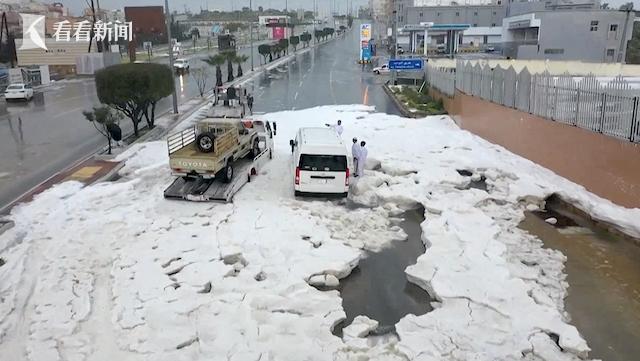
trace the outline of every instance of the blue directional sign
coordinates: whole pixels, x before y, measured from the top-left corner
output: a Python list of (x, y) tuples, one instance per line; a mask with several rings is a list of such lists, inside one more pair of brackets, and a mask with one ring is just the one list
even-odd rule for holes
[(394, 70), (421, 70), (423, 67), (423, 59), (397, 59), (395, 60), (389, 60), (389, 69)]

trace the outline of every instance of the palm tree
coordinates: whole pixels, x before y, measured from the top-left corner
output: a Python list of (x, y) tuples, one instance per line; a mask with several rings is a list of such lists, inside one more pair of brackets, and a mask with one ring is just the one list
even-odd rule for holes
[(226, 51), (222, 53), (222, 54), (228, 65), (228, 77), (227, 81), (230, 82), (234, 80), (233, 69), (233, 63), (236, 56), (236, 52), (233, 50), (229, 50), (231, 51)]
[(234, 61), (237, 65), (238, 69), (237, 70), (237, 77), (242, 77), (243, 75), (243, 73), (242, 64), (246, 62), (249, 58), (247, 55), (237, 55), (236, 57), (235, 55)]
[(212, 66), (216, 66), (216, 86), (219, 87), (223, 85), (222, 76), (221, 66), (225, 63), (226, 59), (223, 55), (219, 54), (217, 54), (213, 56), (210, 56), (206, 59), (202, 60), (206, 63)]

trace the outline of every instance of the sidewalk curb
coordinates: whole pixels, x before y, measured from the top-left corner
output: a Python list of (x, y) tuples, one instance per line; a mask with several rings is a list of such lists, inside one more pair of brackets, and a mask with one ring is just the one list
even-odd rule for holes
[(404, 117), (417, 119), (423, 117), (419, 115), (408, 110), (405, 106), (395, 95), (386, 83), (382, 85), (384, 91), (391, 99)]

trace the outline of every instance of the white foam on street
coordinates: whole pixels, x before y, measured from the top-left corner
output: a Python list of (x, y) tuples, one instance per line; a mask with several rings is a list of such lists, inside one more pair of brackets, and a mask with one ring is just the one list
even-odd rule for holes
[[(351, 360), (359, 356), (380, 360), (534, 360), (573, 360), (586, 355), (588, 348), (564, 311), (563, 302), (567, 286), (563, 272), (564, 255), (542, 247), (542, 242), (516, 228), (526, 208), (533, 209), (547, 196), (556, 191), (599, 219), (613, 220), (628, 230), (640, 234), (637, 223), (640, 211), (620, 208), (545, 169), (457, 128), (447, 116), (416, 120), (375, 113), (370, 106), (331, 106), (260, 116), (278, 124), (275, 159), (235, 196), (234, 204), (194, 203), (164, 200), (163, 191), (171, 182), (165, 142), (138, 144), (118, 157), (126, 162), (120, 181), (84, 187), (76, 182), (63, 183), (39, 195), (33, 202), (14, 208), (10, 217), (16, 226), (0, 236), (0, 255), (7, 263), (0, 268), (0, 355), (12, 360)], [(345, 332), (347, 343), (330, 332), (345, 317), (338, 291), (318, 292), (308, 282), (345, 278), (357, 264), (364, 250), (377, 250), (407, 238), (388, 218), (421, 203), (426, 208), (422, 239), (429, 249), (406, 271), (408, 279), (427, 290), (437, 301), (435, 311), (419, 316), (407, 315), (396, 326), (400, 339), (374, 344), (361, 337), (374, 327), (374, 322), (363, 317)], [(289, 142), (299, 126), (320, 126), (340, 119), (345, 126), (344, 139), (366, 139), (370, 158), (369, 171), (352, 186), (352, 199), (374, 208), (351, 210), (330, 201), (294, 199)], [(469, 180), (455, 171), (464, 168), (487, 178), (489, 193), (475, 189), (463, 190)], [(560, 349), (552, 339), (558, 336)]]

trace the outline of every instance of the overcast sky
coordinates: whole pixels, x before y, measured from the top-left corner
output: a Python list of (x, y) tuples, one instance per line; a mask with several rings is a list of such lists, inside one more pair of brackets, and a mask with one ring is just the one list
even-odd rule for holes
[[(220, 9), (224, 10), (239, 9), (245, 6), (249, 7), (249, 0), (169, 0), (169, 4), (171, 11), (176, 10), (180, 12), (184, 11), (185, 6), (193, 12), (198, 13), (201, 8), (212, 10)], [(286, 1), (289, 9), (305, 8), (311, 10), (313, 7), (314, 0), (253, 0), (254, 9), (260, 6), (268, 8), (284, 9)], [(361, 5), (366, 5), (369, 0), (316, 0), (320, 14), (326, 14), (332, 6), (337, 8), (342, 13), (346, 12), (349, 2), (353, 3), (356, 8)], [(101, 7), (109, 9), (121, 9), (126, 5), (132, 6), (141, 5), (164, 5), (164, 0), (94, 0), (99, 2)], [(61, 0), (63, 4), (71, 9), (74, 14), (78, 15), (82, 9), (86, 7), (87, 0)], [(611, 6), (616, 8), (621, 4), (628, 2), (624, 0), (601, 0), (601, 2), (608, 2)], [(640, 9), (640, 0), (634, 0), (634, 9)]]
[[(240, 9), (245, 6), (249, 7), (249, 0), (169, 0), (170, 10), (183, 12), (185, 6), (193, 12), (198, 13), (200, 9), (219, 10), (223, 10)], [(257, 9), (259, 5), (268, 8), (284, 9), (286, 2), (289, 9), (305, 8), (310, 10), (313, 8), (314, 0), (253, 0), (253, 7)], [(125, 5), (129, 6), (148, 5), (164, 5), (164, 0), (94, 0), (94, 2), (99, 1), (101, 8), (114, 9), (122, 9)], [(321, 13), (327, 12), (331, 6), (337, 7), (342, 13), (346, 12), (349, 3), (353, 3), (355, 7), (367, 4), (368, 0), (316, 0), (318, 8)], [(77, 15), (86, 5), (87, 0), (62, 0), (61, 2), (67, 7), (69, 7), (73, 13)]]

